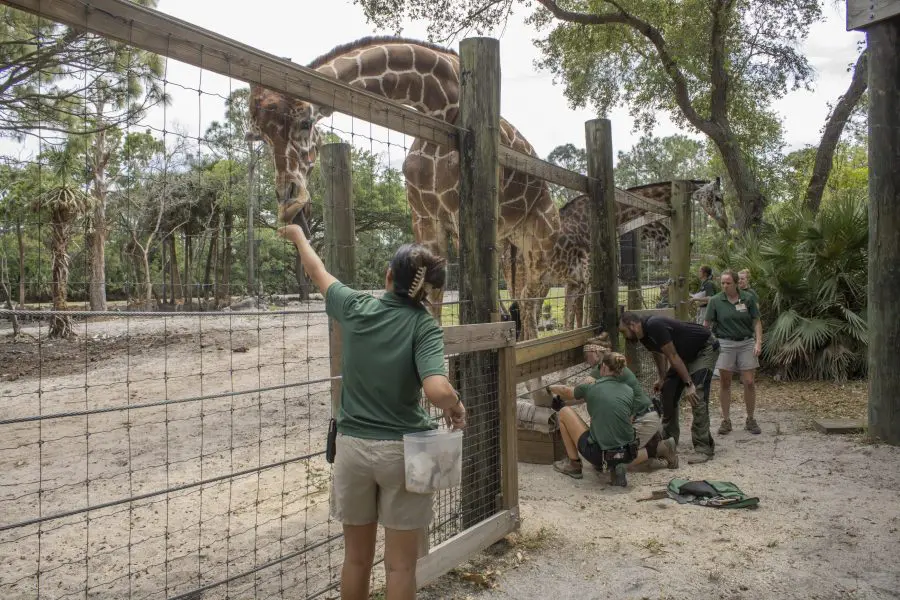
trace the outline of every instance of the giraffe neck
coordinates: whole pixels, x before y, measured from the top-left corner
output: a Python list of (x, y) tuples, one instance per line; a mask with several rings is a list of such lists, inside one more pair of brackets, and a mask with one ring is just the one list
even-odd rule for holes
[(312, 67), (321, 73), (416, 109), (431, 116), (451, 122), (455, 121), (458, 110), (459, 88), (459, 58), (450, 52), (413, 43), (393, 42), (381, 42), (376, 44), (352, 48), (336, 55), (330, 56), (320, 64), (313, 63)]

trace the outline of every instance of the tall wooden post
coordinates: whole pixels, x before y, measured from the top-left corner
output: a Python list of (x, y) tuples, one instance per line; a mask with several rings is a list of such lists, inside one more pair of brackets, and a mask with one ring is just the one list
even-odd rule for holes
[[(641, 228), (623, 234), (620, 238), (620, 278), (626, 287), (626, 310), (640, 310), (644, 308), (641, 286)], [(639, 375), (640, 369), (640, 363), (637, 345), (628, 343), (625, 347), (625, 355), (632, 371)]]
[(868, 274), (869, 398), (868, 420), (870, 433), (892, 445), (900, 445), (900, 372), (897, 368), (897, 350), (900, 345), (900, 312), (897, 298), (900, 293), (900, 237), (896, 234), (900, 227), (900, 169), (897, 164), (900, 153), (900, 2), (894, 2), (893, 15), (866, 28), (869, 57), (868, 77), (869, 97), (869, 270)]
[[(322, 172), (325, 185), (324, 203), (325, 237), (326, 243), (325, 262), (326, 268), (341, 282), (351, 286), (356, 284), (355, 267), (355, 229), (352, 198), (351, 157), (351, 146), (345, 143), (330, 143), (322, 146), (321, 159)], [(329, 318), (330, 362), (330, 376), (341, 375), (341, 338), (339, 325)], [(341, 388), (340, 381), (333, 380), (331, 384), (332, 402), (332, 415), (337, 416), (340, 405)]]
[(585, 126), (589, 189), (591, 212), (591, 284), (592, 290), (590, 308), (591, 324), (611, 333), (609, 337), (613, 349), (618, 349), (618, 256), (617, 234), (615, 220), (616, 216), (611, 123), (609, 119), (597, 119), (586, 122)]
[[(499, 41), (491, 38), (475, 37), (460, 42), (460, 85), (459, 132), (460, 176), (459, 193), (460, 253), (460, 324), (484, 323), (499, 320), (499, 273), (497, 231), (499, 217), (500, 81)], [(482, 351), (462, 354), (458, 357), (459, 391), (468, 413), (468, 424), (465, 430), (462, 483), (462, 519), (464, 528), (471, 526), (495, 512), (500, 494), (499, 466), (500, 450), (496, 426), (499, 408), (497, 384), (498, 362), (496, 352)]]
[(690, 269), (692, 212), (691, 208), (691, 195), (688, 181), (678, 180), (672, 182), (671, 202), (672, 208), (669, 252), (670, 250), (670, 274), (671, 282), (669, 290), (670, 305), (674, 308), (676, 318), (685, 321), (692, 320), (688, 285)]

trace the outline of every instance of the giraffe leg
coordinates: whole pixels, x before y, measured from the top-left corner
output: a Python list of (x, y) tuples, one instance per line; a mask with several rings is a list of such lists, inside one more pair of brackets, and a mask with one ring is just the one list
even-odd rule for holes
[(582, 285), (579, 290), (579, 296), (575, 304), (575, 320), (578, 328), (586, 327), (584, 311), (587, 287)]

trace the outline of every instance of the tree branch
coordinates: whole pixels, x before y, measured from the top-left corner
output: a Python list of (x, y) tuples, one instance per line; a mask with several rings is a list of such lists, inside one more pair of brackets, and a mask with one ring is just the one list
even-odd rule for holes
[(695, 109), (691, 101), (685, 76), (669, 51), (668, 46), (661, 32), (647, 22), (625, 11), (617, 1), (605, 0), (616, 9), (616, 11), (599, 14), (579, 13), (561, 8), (555, 0), (536, 0), (558, 19), (569, 22), (587, 25), (622, 24), (632, 28), (645, 37), (655, 47), (659, 59), (672, 82), (677, 103), (687, 119), (701, 131), (712, 137), (720, 133), (711, 121), (702, 117)]
[(712, 0), (711, 39), (710, 67), (711, 83), (711, 97), (710, 112), (711, 120), (724, 129), (728, 130), (727, 102), (728, 88), (728, 75), (725, 68), (724, 54), (725, 38), (724, 25), (722, 21), (724, 6), (727, 0)]
[(847, 90), (840, 98), (827, 121), (820, 141), (812, 174), (806, 193), (805, 206), (815, 213), (819, 210), (827, 181), (831, 172), (834, 154), (844, 128), (854, 108), (867, 89), (868, 51), (864, 50), (859, 56), (854, 68), (854, 73), (850, 84)]

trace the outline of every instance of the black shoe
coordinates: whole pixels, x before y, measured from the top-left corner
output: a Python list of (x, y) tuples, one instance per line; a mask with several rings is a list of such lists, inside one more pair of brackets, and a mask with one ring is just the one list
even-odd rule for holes
[(626, 476), (627, 472), (627, 467), (625, 463), (618, 463), (610, 473), (610, 485), (623, 487), (627, 487), (627, 480)]

